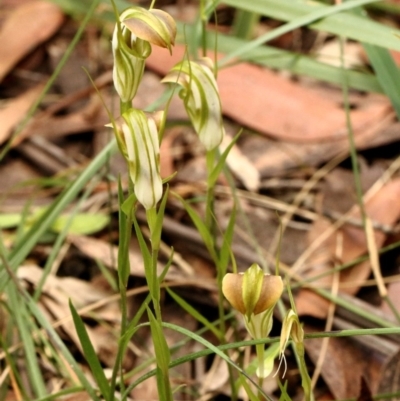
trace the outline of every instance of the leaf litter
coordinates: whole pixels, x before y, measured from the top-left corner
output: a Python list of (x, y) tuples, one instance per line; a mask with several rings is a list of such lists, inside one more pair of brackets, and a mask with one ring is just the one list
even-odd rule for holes
[[(348, 159), (349, 151), (345, 115), (339, 89), (269, 70), (246, 61), (222, 68), (218, 75), (226, 124), (232, 136), (244, 129), (227, 162), (238, 189), (237, 195), (244, 215), (239, 216), (232, 249), (241, 270), (262, 259), (274, 264), (274, 237), (280, 228), (276, 213), (290, 216), (281, 243), (281, 264), (287, 274), (304, 279), (326, 273), (326, 277), (313, 280), (312, 286), (331, 290), (333, 283), (332, 268), (367, 254), (368, 249), (352, 185), (352, 175)], [(109, 119), (80, 66), (88, 68), (107, 105), (116, 104), (111, 85), (111, 57), (107, 55), (108, 41), (99, 35), (99, 28), (95, 24), (90, 27), (55, 85), (42, 101), (40, 109), (12, 142), (12, 150), (0, 165), (1, 214), (23, 214), (26, 203), (33, 211), (49, 205), (67, 181), (72, 181), (98, 151), (97, 143), (107, 142), (103, 127)], [(58, 329), (64, 341), (74, 346), (78, 357), (80, 348), (68, 307), (69, 297), (81, 312), (91, 339), (105, 370), (111, 369), (115, 355), (120, 312), (113, 284), (117, 255), (116, 188), (102, 177), (83, 208), (111, 214), (109, 229), (99, 229), (91, 235), (68, 235), (66, 241), (69, 246), (66, 255), (60, 254), (60, 267), (46, 277), (38, 303), (50, 322)], [(2, 100), (0, 142), (4, 144), (11, 138), (35, 102), (78, 25), (50, 1), (5, 2), (0, 31), (0, 91)], [(375, 244), (378, 250), (399, 240), (400, 188), (398, 173), (399, 126), (388, 99), (382, 95), (353, 92), (351, 94), (352, 109), (350, 113), (360, 162), (365, 164), (362, 177), (367, 213), (372, 222)], [(368, 398), (370, 393), (399, 390), (400, 382), (394, 374), (398, 345), (389, 338), (360, 342), (356, 339), (330, 339), (324, 351), (320, 340), (305, 342), (309, 358), (315, 365), (322, 352), (324, 357), (316, 392), (319, 398)], [(210, 320), (217, 317), (215, 272), (198, 234), (193, 228), (180, 204), (170, 196), (164, 230), (165, 251), (159, 265), (160, 271), (168, 257), (168, 248), (173, 245), (176, 252), (167, 280), (179, 294)], [(178, 102), (173, 98), (168, 115), (175, 123), (167, 129), (162, 149), (163, 177), (179, 172), (170, 183), (172, 189), (187, 199), (204, 195), (204, 156)], [(173, 374), (174, 385), (182, 387), (175, 399), (208, 399), (224, 393), (230, 397), (226, 367), (216, 358), (177, 369)], [(341, 272), (338, 278), (338, 292), (351, 302), (374, 308), (388, 321), (393, 321), (392, 314), (380, 299), (372, 305), (372, 290), (364, 286), (372, 277), (368, 258)], [(158, 78), (184, 56), (185, 46), (176, 45), (172, 57), (155, 48), (148, 61), (143, 86), (135, 100), (137, 107), (147, 107), (163, 93)], [(295, 292), (297, 307), (310, 331), (323, 331), (330, 304), (308, 289)], [(18, 279), (32, 292), (38, 288), (49, 249), (44, 244), (55, 240), (54, 233), (45, 238), (18, 270)], [(145, 295), (143, 263), (136, 241), (132, 240), (130, 251), (129, 312), (133, 317)], [(144, 329), (134, 337), (124, 364), (127, 370), (147, 361), (153, 350), (148, 330)], [(163, 292), (163, 319), (194, 331), (202, 327)], [(221, 176), (216, 191), (216, 218), (221, 230), (225, 228), (233, 206), (227, 180)], [(336, 307), (332, 328), (367, 327), (367, 323)], [(133, 390), (130, 396), (135, 399), (156, 399), (155, 384), (148, 380)], [(383, 278), (398, 275), (398, 253), (395, 249), (381, 266)], [(125, 189), (128, 179), (118, 156), (112, 156), (109, 173), (121, 177)], [(398, 306), (398, 281), (387, 281), (389, 295)], [(193, 342), (186, 342), (178, 352), (184, 356), (199, 349)], [(168, 332), (167, 341), (172, 346), (184, 339)], [(291, 384), (297, 389), (295, 368), (287, 373)], [(349, 56), (362, 54), (358, 45), (352, 44)], [(335, 59), (335, 51), (325, 45), (324, 53)], [(304, 189), (317, 173), (318, 177), (311, 190)], [(7, 317), (0, 308), (2, 331)], [(212, 334), (203, 334), (213, 343), (219, 343)], [(69, 77), (79, 74), (78, 84), (69, 81)], [(179, 15), (179, 5), (168, 6)], [(13, 232), (10, 228), (3, 233), (10, 236), (11, 244)], [(109, 274), (108, 282), (103, 276), (104, 268)], [(333, 160), (337, 160), (329, 169), (324, 167)], [(295, 203), (302, 190), (302, 202)], [(271, 394), (277, 386), (271, 385), (268, 390)]]

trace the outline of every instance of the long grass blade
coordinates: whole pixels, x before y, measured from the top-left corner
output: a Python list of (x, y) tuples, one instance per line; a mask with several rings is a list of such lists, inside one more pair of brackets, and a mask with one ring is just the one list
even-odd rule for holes
[(71, 301), (69, 301), (69, 305), (70, 309), (73, 319), (76, 331), (81, 344), (84, 355), (89, 365), (94, 378), (99, 388), (101, 393), (106, 400), (111, 400), (110, 387), (104, 372), (91, 341), (81, 318), (77, 312)]
[(256, 13), (283, 21), (290, 21), (285, 24), (269, 32), (250, 42), (246, 45), (232, 52), (223, 59), (220, 63), (226, 63), (235, 57), (240, 56), (257, 47), (269, 41), (295, 29), (305, 26), (338, 35), (343, 35), (354, 40), (372, 44), (391, 49), (400, 50), (400, 42), (397, 36), (400, 36), (400, 31), (386, 26), (365, 18), (344, 11), (353, 9), (364, 5), (373, 3), (378, 0), (357, 0), (347, 1), (337, 5), (331, 6), (327, 6), (317, 2), (309, 1), (305, 2), (288, 0), (255, 0), (244, 2), (241, 0), (226, 0), (223, 2), (233, 7)]

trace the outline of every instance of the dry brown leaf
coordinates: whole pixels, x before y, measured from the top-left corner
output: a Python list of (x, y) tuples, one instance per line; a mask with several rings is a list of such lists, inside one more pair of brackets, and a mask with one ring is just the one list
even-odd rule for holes
[[(80, 350), (81, 347), (71, 315), (69, 307), (70, 298), (76, 309), (78, 309), (101, 300), (102, 300), (110, 294), (97, 288), (91, 283), (71, 277), (58, 277), (50, 274), (47, 277), (43, 287), (42, 295), (40, 299), (41, 308), (52, 321), (61, 321), (63, 330), (76, 345)], [(27, 281), (36, 286), (39, 282), (43, 274), (43, 269), (36, 266), (21, 266), (18, 270), (18, 277), (23, 280)], [(119, 310), (117, 302), (109, 302), (100, 309), (96, 309), (96, 315), (103, 320), (109, 319), (114, 325), (118, 322)], [(107, 343), (105, 340), (110, 335), (106, 333), (87, 326), (86, 329), (95, 350), (99, 351), (102, 344)], [(99, 355), (102, 358), (101, 352)]]
[(0, 83), (19, 60), (20, 60), (37, 46), (41, 43), (50, 38), (59, 28), (64, 20), (64, 16), (60, 8), (53, 3), (46, 1), (30, 1), (30, 2), (22, 4), (11, 13), (0, 31)]
[(39, 84), (25, 92), (21, 95), (7, 102), (5, 106), (0, 111), (0, 119), (1, 123), (0, 130), (0, 144), (1, 144), (8, 140), (13, 130), (19, 122), (21, 122), (32, 105), (37, 99), (44, 87), (44, 84)]
[[(259, 172), (254, 165), (241, 151), (239, 147), (235, 144), (231, 149), (226, 160), (227, 164), (230, 169), (249, 191), (258, 191), (260, 184), (260, 176)], [(228, 147), (232, 140), (232, 138), (228, 136), (225, 136), (220, 146), (221, 153)]]
[[(218, 81), (222, 105), (223, 113), (238, 122), (259, 132), (284, 140), (304, 143), (308, 142), (329, 141), (332, 148), (332, 141), (348, 138), (345, 114), (340, 104), (326, 96), (322, 96), (320, 92), (302, 86), (278, 75), (270, 71), (248, 63), (242, 63), (219, 70)], [(356, 138), (372, 125), (382, 120), (391, 110), (390, 102), (386, 99), (378, 102), (369, 103), (365, 102), (364, 107), (351, 111), (352, 123)], [(161, 74), (166, 74), (173, 65), (184, 58), (186, 48), (182, 45), (176, 45), (172, 56), (161, 49), (154, 49), (147, 61), (147, 66)]]
[(49, 115), (45, 112), (42, 113), (36, 116), (30, 122), (12, 142), (13, 147), (17, 146), (26, 138), (38, 135), (53, 139), (67, 135), (90, 131), (98, 128), (102, 128), (105, 124), (109, 122), (108, 117), (99, 99), (94, 97), (85, 107), (76, 112), (70, 113), (66, 115), (56, 116)]
[[(377, 361), (373, 361), (372, 353), (368, 351), (353, 340), (349, 338), (331, 338), (329, 341), (326, 356), (322, 368), (321, 374), (333, 395), (338, 399), (346, 399), (358, 396), (361, 377), (363, 375), (373, 375), (372, 368), (376, 367)], [(314, 339), (305, 342), (306, 351), (312, 361), (316, 362), (320, 354), (322, 339)]]
[[(310, 262), (311, 268), (305, 273), (308, 278), (325, 272), (329, 272), (339, 256), (341, 263), (348, 263), (361, 256), (367, 252), (367, 245), (363, 229), (350, 224), (346, 224), (324, 242), (314, 254)], [(398, 201), (400, 197), (400, 180), (398, 177), (382, 187), (379, 192), (365, 203), (366, 213), (373, 222), (390, 227), (394, 225), (400, 217), (400, 207)], [(371, 268), (368, 260), (343, 271), (340, 276), (340, 282), (354, 282), (359, 283), (351, 287), (345, 287), (342, 291), (353, 295), (359, 290), (360, 284), (371, 274)], [(309, 290), (302, 290), (297, 297), (297, 306), (299, 314), (308, 314), (322, 318), (326, 316), (328, 303), (322, 302), (318, 303), (316, 308), (315, 294), (311, 294)], [(315, 222), (310, 233), (310, 242), (319, 237), (330, 225), (329, 221), (322, 218)], [(382, 231), (375, 230), (374, 234), (376, 246), (379, 250), (384, 243), (386, 236)], [(316, 285), (329, 285), (333, 276), (329, 275), (312, 283)], [(359, 209), (352, 214), (353, 218), (361, 219)], [(340, 255), (337, 254), (338, 243), (342, 243)]]
[[(318, 166), (330, 160), (344, 151), (347, 155), (349, 151), (349, 141), (346, 139), (339, 140), (332, 143), (317, 143), (313, 144), (307, 143), (302, 144), (298, 143), (280, 142), (263, 137), (253, 135), (246, 138), (241, 147), (243, 151), (253, 162), (260, 172), (262, 176), (276, 177), (278, 175), (283, 175), (287, 170), (302, 169), (309, 166)], [(356, 147), (361, 150), (368, 149), (394, 142), (400, 140), (400, 123), (393, 123), (393, 118), (389, 115), (386, 119), (382, 114), (382, 120), (377, 122), (367, 129), (359, 133), (356, 139)]]
[[(74, 245), (84, 254), (94, 260), (99, 260), (106, 266), (110, 268), (115, 268), (118, 257), (118, 247), (110, 245), (108, 242), (84, 236), (71, 236), (68, 237), (70, 242)], [(144, 277), (144, 268), (143, 259), (139, 249), (136, 251), (131, 249), (129, 253), (130, 261), (130, 270), (131, 274), (140, 277)], [(171, 277), (176, 270), (172, 265), (168, 272), (167, 276)], [(158, 267), (158, 273), (162, 272), (163, 265), (159, 262)]]

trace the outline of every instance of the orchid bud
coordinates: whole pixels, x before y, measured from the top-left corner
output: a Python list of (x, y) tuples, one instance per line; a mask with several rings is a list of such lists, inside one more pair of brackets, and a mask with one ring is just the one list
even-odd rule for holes
[(175, 22), (171, 16), (164, 11), (155, 9), (149, 10), (138, 7), (131, 7), (123, 12), (119, 17), (119, 21), (115, 27), (112, 40), (112, 47), (114, 59), (113, 77), (114, 85), (118, 94), (123, 102), (128, 102), (132, 100), (136, 94), (139, 85), (142, 78), (146, 59), (151, 53), (151, 44), (167, 48), (171, 51), (171, 47), (174, 43), (176, 34), (176, 27)]
[(274, 306), (281, 296), (283, 289), (283, 283), (281, 277), (265, 274), (257, 264), (253, 264), (246, 272), (237, 274), (233, 273), (226, 274), (222, 283), (222, 292), (234, 308), (238, 310), (244, 317), (245, 324), (247, 329), (253, 338), (258, 339), (267, 337), (272, 327), (272, 314)]
[(213, 72), (213, 63), (211, 59), (205, 57), (197, 61), (191, 61), (185, 60), (177, 64), (161, 82), (165, 82), (176, 83), (182, 87), (179, 94), (183, 100), (187, 113), (200, 140), (208, 151), (212, 150), (218, 146), (221, 142), (225, 133), (222, 116), (221, 105), (218, 88)]
[(308, 372), (307, 363), (305, 359), (304, 332), (302, 325), (296, 312), (292, 309), (289, 309), (282, 323), (281, 335), (279, 348), (280, 358), (279, 356), (280, 361), (279, 368), (282, 362), (284, 362), (285, 368), (283, 375), (284, 376), (286, 372), (286, 360), (284, 354), (285, 349), (290, 337), (292, 340), (295, 348), (301, 380), (302, 386), (304, 390), (304, 397), (307, 401), (313, 399), (312, 392), (312, 386), (310, 377)]
[(287, 313), (283, 321), (282, 326), (279, 351), (280, 355), (280, 359), (285, 361), (284, 352), (290, 337), (291, 337), (296, 346), (300, 346), (300, 349), (303, 345), (304, 333), (302, 326), (297, 315), (291, 308)]
[(154, 208), (162, 196), (162, 182), (159, 163), (160, 153), (158, 133), (162, 119), (163, 112), (159, 112), (149, 116), (140, 110), (131, 109), (124, 113), (117, 125), (117, 141), (122, 154), (128, 163), (130, 176), (134, 185), (134, 192), (139, 202), (147, 209)]

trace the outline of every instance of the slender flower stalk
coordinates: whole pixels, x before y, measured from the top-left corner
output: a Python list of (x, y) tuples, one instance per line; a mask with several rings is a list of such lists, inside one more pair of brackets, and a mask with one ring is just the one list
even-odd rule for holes
[(177, 64), (161, 82), (176, 83), (182, 87), (179, 94), (183, 100), (185, 108), (196, 132), (208, 152), (215, 149), (221, 142), (225, 133), (222, 116), (221, 105), (217, 83), (213, 74), (214, 67), (211, 59), (204, 57), (197, 61), (191, 61), (185, 60)]

